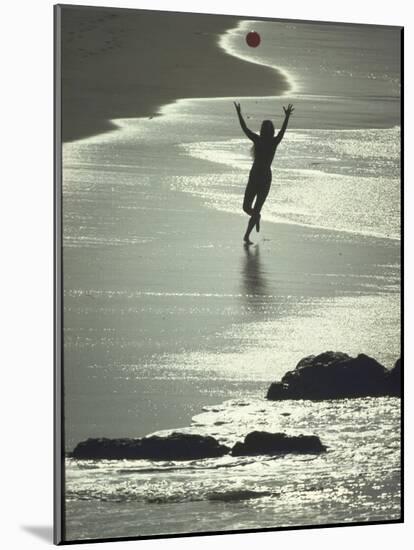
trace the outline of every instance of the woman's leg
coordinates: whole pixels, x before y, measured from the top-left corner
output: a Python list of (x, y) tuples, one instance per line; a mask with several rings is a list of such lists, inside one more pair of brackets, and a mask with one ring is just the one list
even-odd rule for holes
[(263, 189), (262, 189), (257, 193), (255, 202), (246, 232), (244, 240), (250, 242), (249, 237), (252, 230), (255, 225), (258, 232), (259, 232), (260, 228), (260, 220), (261, 216), (260, 212), (267, 197), (270, 189), (270, 185)]
[[(252, 177), (252, 173), (250, 173), (248, 184), (246, 188), (243, 205), (243, 209), (250, 217), (244, 237), (244, 241), (248, 244), (252, 244), (250, 240), (250, 233), (256, 225), (256, 229), (259, 233), (260, 227), (261, 210), (270, 190), (272, 175), (271, 171), (269, 171), (260, 182), (255, 178)], [(253, 201), (255, 199), (254, 207), (252, 207)]]
[[(244, 242), (247, 244), (253, 244), (250, 240), (250, 234), (256, 224), (258, 219), (258, 215), (253, 213), (249, 220), (246, 231), (244, 237)], [(260, 213), (259, 216), (260, 218)]]
[(259, 213), (256, 218), (256, 222), (255, 227), (256, 225), (256, 231), (259, 232), (260, 232), (260, 224), (261, 214)]
[(255, 203), (253, 208), (253, 212), (252, 215), (256, 217), (260, 215), (261, 210), (267, 197), (269, 191), (268, 189), (266, 190), (261, 190), (257, 195)]
[(255, 199), (257, 192), (256, 188), (255, 187), (251, 181), (249, 180), (248, 184), (247, 184), (244, 196), (243, 207), (243, 211), (250, 216), (253, 214), (253, 203)]
[(244, 237), (244, 241), (248, 244), (252, 244), (250, 240), (249, 241), (249, 236), (255, 224), (254, 217), (253, 203), (256, 197), (257, 193), (257, 187), (254, 181), (249, 177), (248, 183), (246, 187), (243, 204), (243, 210), (246, 214), (250, 216), (248, 224)]

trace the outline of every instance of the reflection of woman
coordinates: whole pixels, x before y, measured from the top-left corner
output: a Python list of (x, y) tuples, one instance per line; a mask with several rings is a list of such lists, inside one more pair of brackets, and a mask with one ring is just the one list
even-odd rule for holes
[(244, 264), (242, 270), (244, 291), (243, 296), (249, 306), (255, 309), (260, 310), (266, 300), (266, 295), (269, 295), (268, 284), (260, 257), (260, 249), (258, 244), (255, 248), (244, 246), (245, 252)]
[(289, 104), (287, 108), (283, 107), (285, 114), (285, 119), (281, 128), (277, 136), (274, 136), (274, 126), (271, 120), (264, 120), (261, 126), (260, 135), (253, 132), (247, 127), (242, 115), (240, 103), (234, 103), (241, 127), (247, 137), (253, 141), (254, 145), (254, 161), (249, 174), (249, 179), (246, 187), (243, 205), (243, 209), (250, 217), (244, 238), (245, 243), (252, 244), (249, 237), (254, 225), (259, 232), (260, 228), (260, 212), (269, 192), (272, 179), (271, 165), (278, 145), (281, 141), (283, 137), (288, 124), (289, 118), (294, 110), (292, 104)]

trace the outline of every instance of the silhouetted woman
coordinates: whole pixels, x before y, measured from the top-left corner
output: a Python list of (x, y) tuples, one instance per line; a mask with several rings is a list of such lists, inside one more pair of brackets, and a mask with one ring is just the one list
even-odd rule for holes
[(272, 179), (271, 165), (277, 148), (283, 137), (288, 124), (289, 118), (294, 110), (292, 104), (289, 104), (287, 108), (283, 107), (285, 114), (285, 119), (281, 128), (277, 136), (274, 136), (274, 126), (271, 120), (264, 120), (261, 126), (260, 135), (256, 134), (247, 127), (242, 115), (240, 103), (234, 103), (241, 127), (247, 137), (253, 141), (254, 153), (254, 161), (250, 173), (244, 196), (243, 209), (250, 217), (243, 241), (247, 244), (252, 244), (249, 237), (254, 225), (259, 232), (260, 228), (260, 212), (269, 192)]

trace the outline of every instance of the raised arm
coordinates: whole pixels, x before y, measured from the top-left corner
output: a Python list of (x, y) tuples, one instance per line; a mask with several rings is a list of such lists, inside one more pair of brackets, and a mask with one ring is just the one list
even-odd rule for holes
[(285, 119), (280, 130), (275, 138), (274, 138), (277, 144), (279, 144), (283, 138), (288, 125), (289, 119), (294, 110), (293, 105), (289, 103), (287, 108), (283, 107), (283, 109), (285, 113)]
[(241, 113), (241, 108), (240, 103), (238, 103), (234, 102), (234, 103), (241, 127), (246, 136), (254, 142), (259, 138), (258, 134), (255, 133), (248, 128)]

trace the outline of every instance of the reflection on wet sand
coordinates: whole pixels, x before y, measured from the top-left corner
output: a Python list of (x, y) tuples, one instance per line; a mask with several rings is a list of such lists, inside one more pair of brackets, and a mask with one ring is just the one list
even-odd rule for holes
[(241, 272), (242, 276), (242, 299), (246, 306), (254, 310), (259, 311), (263, 310), (264, 303), (268, 301), (271, 297), (271, 293), (269, 289), (269, 285), (264, 267), (260, 257), (260, 248), (258, 244), (253, 246), (245, 245)]

